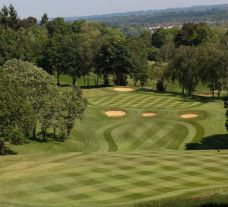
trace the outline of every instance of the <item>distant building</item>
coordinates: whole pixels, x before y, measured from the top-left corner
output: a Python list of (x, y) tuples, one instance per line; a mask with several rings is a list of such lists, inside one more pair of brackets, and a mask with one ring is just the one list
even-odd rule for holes
[(165, 29), (180, 28), (184, 25), (181, 23), (166, 23), (164, 24), (154, 24), (150, 25), (148, 29), (153, 33), (157, 30), (162, 28)]

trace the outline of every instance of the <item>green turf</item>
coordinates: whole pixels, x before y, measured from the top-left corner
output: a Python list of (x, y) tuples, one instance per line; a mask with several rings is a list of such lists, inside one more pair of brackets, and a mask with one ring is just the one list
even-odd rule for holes
[(0, 195), (0, 203), (5, 206), (28, 206), (32, 207), (61, 206), (61, 207), (74, 206), (86, 207), (91, 206), (106, 206), (125, 205), (143, 201), (160, 199), (180, 195), (184, 193), (193, 193), (197, 191), (206, 192), (211, 189), (218, 190), (228, 188), (228, 152), (222, 152), (210, 151), (206, 152), (162, 151), (152, 151), (149, 153), (136, 153), (126, 154), (114, 153), (80, 154), (74, 153), (57, 155), (53, 156), (47, 155), (24, 156), (0, 158), (1, 162), (0, 174), (1, 180)]
[[(99, 89), (87, 89), (83, 91), (89, 102), (88, 107), (83, 120), (77, 122), (69, 140), (65, 143), (53, 142), (43, 143), (29, 142), (25, 145), (17, 146), (9, 146), (20, 154), (14, 157), (0, 157), (0, 206), (9, 207), (42, 207), (47, 206), (59, 207), (78, 206), (82, 207), (121, 206), (126, 206), (136, 203), (150, 200), (165, 199), (186, 194), (195, 194), (201, 192), (215, 191), (228, 188), (228, 151), (197, 151), (184, 151), (186, 143), (196, 142), (200, 141), (201, 137), (225, 133), (224, 125), (225, 121), (223, 102), (204, 99), (182, 97), (173, 93), (160, 94), (152, 92), (117, 92), (108, 87)], [(126, 111), (127, 115), (121, 118), (114, 118), (106, 117), (105, 112), (114, 109)], [(181, 119), (180, 115), (186, 113), (198, 113), (200, 117), (190, 120)], [(141, 116), (145, 112), (154, 112), (158, 114), (156, 117), (148, 118)]]

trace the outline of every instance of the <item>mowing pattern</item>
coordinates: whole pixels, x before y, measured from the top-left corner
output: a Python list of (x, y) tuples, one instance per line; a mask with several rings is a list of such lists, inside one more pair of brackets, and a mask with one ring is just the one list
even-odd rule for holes
[(186, 122), (176, 121), (157, 119), (149, 120), (140, 120), (115, 124), (110, 127), (104, 132), (104, 136), (109, 145), (109, 151), (113, 152), (118, 151), (127, 152), (125, 151), (142, 150), (148, 150), (167, 149), (172, 150), (185, 149), (185, 144), (191, 142), (196, 135), (197, 129), (192, 125)]
[[(180, 118), (179, 111), (184, 110), (187, 112), (202, 104), (202, 103), (176, 96), (164, 94), (146, 93), (139, 93), (135, 92), (127, 93), (114, 92), (110, 90), (106, 89), (104, 95), (104, 91), (99, 94), (89, 93), (89, 101), (91, 108), (101, 108), (104, 112), (108, 110), (126, 110), (127, 114), (124, 120), (116, 120), (111, 124), (105, 123), (106, 127), (103, 127), (103, 136), (107, 143), (109, 152), (114, 152), (118, 151), (125, 152), (136, 150), (152, 150), (165, 149), (174, 150), (185, 149), (185, 144), (192, 142), (199, 133), (204, 131), (200, 125), (194, 125), (193, 122), (188, 122)], [(158, 115), (152, 118), (142, 118), (142, 114), (146, 111), (156, 112)], [(200, 118), (204, 118), (203, 117), (200, 113)]]
[(169, 109), (192, 108), (197, 106), (201, 104), (200, 103), (186, 100), (180, 97), (170, 96), (165, 95), (153, 94), (153, 96), (144, 94), (136, 93), (124, 93), (125, 94), (117, 93), (113, 93), (112, 95), (108, 95), (97, 98), (98, 97), (91, 97), (89, 100), (90, 104), (95, 106), (102, 107), (116, 107), (137, 108), (148, 108)]
[(207, 191), (214, 189), (220, 190), (228, 186), (228, 152), (221, 152), (221, 153), (209, 151), (205, 152), (178, 152), (160, 151), (162, 152), (122, 154), (87, 154), (89, 155), (77, 154), (59, 155), (54, 157), (42, 156), (30, 156), (17, 158), (24, 161), (19, 164), (15, 158), (1, 158), (0, 179), (1, 179), (0, 198), (0, 206), (8, 207), (13, 206), (22, 207), (37, 207), (56, 206), (60, 207), (77, 206), (83, 207), (96, 206), (113, 206), (117, 204), (123, 205), (132, 202), (151, 200), (180, 195), (188, 192)]

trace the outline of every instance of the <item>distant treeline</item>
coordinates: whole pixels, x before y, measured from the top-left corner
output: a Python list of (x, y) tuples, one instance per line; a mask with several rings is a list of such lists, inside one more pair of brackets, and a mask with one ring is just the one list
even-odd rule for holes
[[(114, 15), (113, 16), (109, 15), (91, 17), (91, 19), (102, 22), (109, 23), (115, 25), (136, 25), (134, 24), (143, 25), (149, 25), (155, 23), (179, 22), (183, 23), (190, 22), (211, 22), (215, 23), (224, 22), (228, 21), (228, 5), (218, 5), (214, 6), (196, 7), (177, 9), (172, 9), (153, 11), (149, 11), (133, 12)], [(67, 18), (68, 21), (74, 20), (76, 18)]]

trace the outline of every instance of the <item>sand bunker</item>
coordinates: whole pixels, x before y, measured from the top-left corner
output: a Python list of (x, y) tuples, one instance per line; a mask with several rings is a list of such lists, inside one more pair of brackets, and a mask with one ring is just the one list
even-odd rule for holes
[(126, 115), (126, 112), (122, 111), (108, 111), (104, 113), (109, 117), (122, 117)]
[(192, 114), (194, 113), (190, 114), (185, 114), (181, 115), (181, 118), (186, 119), (191, 119), (199, 117), (199, 115), (197, 114)]
[(212, 94), (208, 93), (198, 93), (193, 95), (204, 97), (212, 97)]
[(131, 92), (135, 90), (133, 88), (123, 87), (115, 87), (113, 90), (121, 92)]
[(147, 113), (143, 113), (142, 116), (145, 117), (154, 117), (158, 115), (155, 113), (149, 112), (145, 112)]

